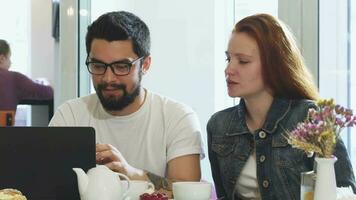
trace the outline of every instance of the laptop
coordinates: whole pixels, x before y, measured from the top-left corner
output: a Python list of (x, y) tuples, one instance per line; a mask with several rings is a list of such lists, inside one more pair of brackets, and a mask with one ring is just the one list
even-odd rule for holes
[(0, 189), (5, 188), (12, 188), (20, 190), (29, 200), (80, 200), (77, 182), (77, 178), (72, 168), (81, 168), (86, 171), (96, 165), (95, 158), (95, 132), (93, 128), (89, 127), (0, 127)]

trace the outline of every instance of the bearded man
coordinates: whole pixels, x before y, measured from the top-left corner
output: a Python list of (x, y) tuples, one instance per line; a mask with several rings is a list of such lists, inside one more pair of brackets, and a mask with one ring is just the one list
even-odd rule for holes
[(51, 121), (49, 126), (92, 126), (96, 131), (96, 163), (105, 165), (114, 171), (123, 173), (133, 180), (145, 180), (150, 181), (154, 184), (156, 189), (171, 193), (171, 184), (175, 181), (199, 181), (201, 177), (200, 158), (204, 157), (202, 148), (200, 124), (196, 114), (191, 108), (166, 97), (156, 94), (141, 86), (142, 76), (149, 70), (151, 62), (150, 49), (150, 35), (148, 27), (140, 18), (129, 12), (122, 11), (107, 13), (101, 16), (89, 26), (86, 38), (86, 45), (87, 55), (86, 64), (96, 91), (94, 94), (68, 101), (59, 107)]

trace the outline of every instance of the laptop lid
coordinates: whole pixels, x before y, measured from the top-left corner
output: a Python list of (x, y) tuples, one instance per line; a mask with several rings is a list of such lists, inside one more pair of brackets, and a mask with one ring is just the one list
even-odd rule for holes
[(81, 168), (86, 171), (95, 166), (95, 132), (93, 128), (89, 127), (0, 127), (0, 188), (12, 188), (20, 190), (28, 199), (38, 200), (47, 199), (45, 200), (74, 199), (80, 199), (78, 191), (77, 180), (76, 175), (71, 168)]

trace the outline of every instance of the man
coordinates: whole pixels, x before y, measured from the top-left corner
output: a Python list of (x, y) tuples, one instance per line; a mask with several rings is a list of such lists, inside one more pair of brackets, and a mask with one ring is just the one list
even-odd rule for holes
[(17, 105), (20, 101), (24, 99), (43, 100), (53, 99), (53, 90), (51, 86), (41, 84), (37, 83), (26, 76), (20, 73), (8, 70), (11, 66), (11, 51), (10, 46), (6, 40), (0, 39), (0, 110), (9, 110), (16, 111)]
[(95, 128), (97, 136), (96, 159), (98, 164), (104, 164), (114, 171), (126, 174), (131, 179), (149, 180), (154, 184), (156, 189), (170, 191), (172, 181), (199, 181), (201, 176), (200, 165), (200, 157), (203, 157), (199, 122), (195, 113), (188, 107), (170, 99), (151, 92), (141, 86), (141, 78), (148, 70), (151, 64), (150, 49), (150, 34), (147, 25), (132, 13), (122, 11), (107, 13), (101, 16), (88, 27), (88, 32), (86, 36), (86, 47), (88, 55), (86, 62), (88, 69), (91, 74), (96, 93), (88, 96), (66, 102), (58, 110), (49, 124), (53, 126), (91, 126)]

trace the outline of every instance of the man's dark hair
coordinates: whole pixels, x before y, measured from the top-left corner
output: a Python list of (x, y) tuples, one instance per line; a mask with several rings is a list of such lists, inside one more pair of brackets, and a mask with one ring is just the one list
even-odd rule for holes
[(101, 16), (90, 25), (88, 27), (88, 31), (86, 37), (86, 48), (88, 55), (91, 48), (91, 44), (94, 39), (103, 39), (110, 42), (114, 41), (127, 40), (132, 40), (133, 50), (139, 57), (146, 56), (150, 54), (150, 34), (149, 30), (147, 26), (140, 18), (133, 14), (128, 12), (123, 11), (111, 12), (105, 14)]
[(2, 39), (0, 39), (0, 55), (4, 55), (7, 56), (10, 52), (10, 47), (7, 41)]

